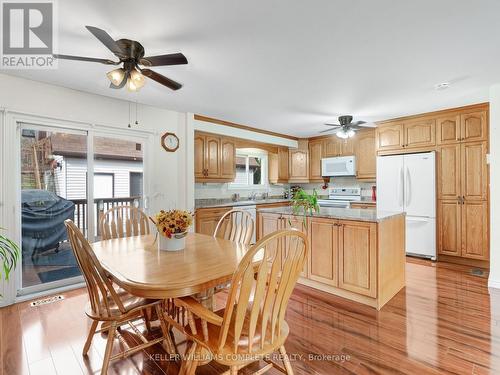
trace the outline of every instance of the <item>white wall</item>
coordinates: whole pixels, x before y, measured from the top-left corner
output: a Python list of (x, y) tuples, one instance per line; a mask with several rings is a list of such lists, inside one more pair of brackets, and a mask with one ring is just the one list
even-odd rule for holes
[(495, 84), (490, 89), (490, 265), (489, 286), (492, 287), (500, 288), (500, 196), (500, 84)]
[[(7, 234), (18, 239), (20, 235), (18, 226), (13, 218), (18, 217), (16, 182), (18, 178), (13, 171), (12, 164), (17, 148), (14, 118), (22, 116), (29, 118), (39, 117), (43, 122), (55, 124), (69, 122), (80, 123), (82, 127), (95, 128), (102, 126), (109, 126), (110, 134), (127, 135), (129, 119), (129, 103), (124, 101), (6, 75), (0, 73), (0, 111), (0, 161), (0, 176), (1, 180), (0, 199), (0, 226), (7, 227)], [(149, 205), (151, 211), (172, 207), (192, 209), (194, 205), (194, 190), (185, 186), (194, 186), (193, 161), (193, 128), (192, 115), (139, 104), (138, 111), (139, 126), (133, 126), (137, 134), (147, 132), (151, 140), (150, 148), (146, 151), (150, 166), (149, 175), (150, 198)], [(166, 131), (175, 132), (180, 140), (180, 148), (174, 153), (165, 152), (160, 145), (161, 134)], [(15, 289), (11, 282), (2, 303), (13, 301)]]

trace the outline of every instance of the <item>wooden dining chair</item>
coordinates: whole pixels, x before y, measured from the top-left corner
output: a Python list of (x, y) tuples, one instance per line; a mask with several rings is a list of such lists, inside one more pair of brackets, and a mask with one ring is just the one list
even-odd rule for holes
[(213, 236), (219, 238), (225, 239), (230, 241), (248, 245), (251, 242), (255, 227), (254, 221), (251, 215), (247, 211), (235, 209), (232, 209), (224, 214), (219, 221), (215, 229)]
[[(266, 236), (250, 248), (241, 261), (232, 279), (231, 286), (225, 308), (217, 313), (206, 308), (192, 297), (174, 299), (174, 304), (182, 311), (175, 317), (169, 315), (166, 319), (183, 331), (192, 342), (181, 368), (181, 374), (194, 374), (198, 365), (199, 353), (204, 349), (209, 351), (215, 361), (231, 368), (223, 374), (235, 375), (242, 368), (255, 361), (262, 359), (268, 363), (254, 374), (262, 374), (274, 367), (287, 374), (294, 374), (285, 350), (284, 343), (289, 333), (289, 328), (285, 320), (287, 304), (306, 259), (308, 250), (308, 245), (306, 235), (294, 229), (277, 231)], [(267, 355), (280, 351), (284, 367), (269, 360)], [(182, 322), (186, 314), (188, 323)]]
[[(85, 280), (89, 299), (86, 309), (86, 315), (93, 321), (83, 349), (83, 355), (87, 355), (94, 334), (100, 332), (107, 332), (108, 336), (101, 373), (106, 375), (110, 361), (127, 357), (157, 343), (163, 342), (166, 348), (171, 354), (175, 351), (171, 340), (168, 322), (163, 319), (164, 315), (162, 305), (165, 301), (146, 299), (134, 296), (119, 288), (115, 288), (93, 251), (90, 245), (76, 225), (69, 218), (65, 223), (72, 248)], [(151, 340), (147, 339), (133, 323), (141, 318), (146, 309), (155, 308), (160, 319), (163, 336)], [(138, 337), (141, 343), (131, 348), (122, 336), (120, 327), (127, 324)], [(125, 349), (121, 352), (111, 356), (115, 337), (119, 339)], [(99, 322), (103, 323), (100, 330), (96, 330)]]
[(150, 234), (149, 220), (147, 215), (141, 210), (133, 206), (116, 206), (105, 212), (101, 217), (99, 221), (99, 225), (101, 237), (104, 240)]

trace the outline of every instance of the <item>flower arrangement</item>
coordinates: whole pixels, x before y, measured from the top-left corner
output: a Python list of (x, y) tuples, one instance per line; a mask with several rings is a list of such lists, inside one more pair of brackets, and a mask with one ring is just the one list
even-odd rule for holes
[(180, 234), (184, 235), (193, 222), (193, 217), (191, 212), (183, 210), (174, 209), (167, 211), (161, 210), (154, 218), (150, 218), (157, 228), (159, 233), (167, 238), (180, 237), (175, 234)]

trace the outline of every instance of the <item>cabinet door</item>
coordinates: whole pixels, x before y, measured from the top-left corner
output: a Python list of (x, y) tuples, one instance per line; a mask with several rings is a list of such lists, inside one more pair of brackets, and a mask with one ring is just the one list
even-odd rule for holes
[(205, 136), (195, 134), (194, 141), (194, 170), (195, 178), (205, 178), (204, 172), (205, 144)]
[(210, 209), (200, 209), (196, 211), (195, 221), (197, 226), (195, 227), (196, 233), (206, 234), (212, 236), (218, 223), (221, 218), (230, 208), (220, 208)]
[(437, 144), (440, 145), (444, 144), (457, 143), (461, 139), (460, 130), (460, 115), (453, 115), (445, 117), (436, 119), (436, 132)]
[(461, 115), (461, 140), (466, 141), (478, 141), (487, 140), (487, 111), (482, 111), (466, 114)]
[(281, 182), (288, 182), (289, 176), (289, 153), (288, 148), (283, 147), (279, 147), (281, 148), (278, 148), (278, 181)]
[(404, 134), (403, 136), (403, 124), (399, 123), (398, 124), (382, 125), (376, 128), (376, 147), (377, 151), (393, 150), (397, 150), (403, 147)]
[(453, 200), (444, 200), (438, 202), (438, 254), (460, 256), (461, 254), (461, 249), (462, 245), (461, 240), (462, 233), (461, 232), (461, 205), (457, 199)]
[(375, 138), (375, 131), (367, 131), (358, 134), (356, 144), (356, 155), (357, 171), (356, 178), (361, 179), (375, 180), (376, 176), (376, 161)]
[(489, 256), (488, 225), (488, 205), (486, 201), (466, 201), (462, 206), (462, 257), (475, 259), (488, 260)]
[(438, 181), (438, 199), (455, 199), (461, 195), (461, 158), (460, 156), (461, 148), (460, 144), (451, 144), (439, 147), (438, 152), (438, 171), (437, 175)]
[(350, 156), (354, 155), (355, 149), (355, 138), (350, 138), (346, 139), (340, 140), (341, 156)]
[(406, 123), (404, 125), (404, 144), (405, 148), (414, 148), (435, 146), (436, 143), (435, 138), (435, 120), (424, 120), (426, 121), (421, 121)]
[(377, 293), (377, 277), (376, 273), (377, 267), (377, 253), (376, 224), (372, 223), (363, 223), (357, 222), (341, 221), (339, 248), (339, 287), (345, 290), (365, 295), (371, 297), (376, 297)]
[(338, 275), (337, 271), (338, 267), (339, 226), (331, 219), (324, 219), (314, 218), (310, 220), (310, 241), (309, 264), (309, 279), (321, 282), (333, 286), (338, 286)]
[(487, 200), (487, 166), (486, 162), (487, 146), (487, 142), (472, 142), (470, 143), (463, 143), (461, 146), (461, 172), (462, 194), (467, 201), (474, 200)]
[(309, 177), (308, 174), (308, 155), (307, 151), (301, 150), (290, 150), (290, 166), (289, 168), (290, 172), (289, 176), (289, 180), (296, 181), (303, 181), (307, 182)]
[(268, 179), (270, 184), (274, 184), (278, 183), (278, 170), (279, 166), (278, 159), (278, 154), (274, 153), (269, 153), (268, 156)]
[(322, 181), (321, 166), (321, 162), (323, 146), (323, 141), (315, 141), (309, 143), (309, 177), (310, 181)]
[(220, 164), (221, 166), (220, 159), (221, 155), (220, 142), (220, 138), (218, 137), (207, 135), (206, 138), (206, 147), (205, 164), (205, 168), (207, 173), (206, 177), (211, 178), (220, 178)]
[(235, 157), (236, 150), (234, 142), (231, 139), (223, 138), (221, 140), (221, 178), (230, 180), (234, 180), (236, 172), (235, 170), (236, 166), (236, 162)]
[[(272, 233), (282, 229), (282, 225), (283, 221), (280, 214), (264, 213), (258, 213), (258, 227), (257, 240), (259, 240), (265, 236)], [(282, 264), (282, 247), (281, 240), (275, 239), (268, 244), (268, 251), (275, 256), (278, 257), (277, 259), (280, 269)]]
[(340, 156), (341, 154), (341, 145), (339, 139), (335, 136), (332, 137), (325, 140), (323, 146), (324, 149), (323, 154), (324, 152), (323, 157), (333, 157)]
[[(282, 219), (282, 229), (295, 229), (307, 235), (307, 226), (305, 221), (303, 217), (299, 216), (284, 216)], [(301, 277), (307, 277), (307, 260), (301, 273)], [(291, 245), (287, 242), (284, 243), (285, 255), (286, 251)]]

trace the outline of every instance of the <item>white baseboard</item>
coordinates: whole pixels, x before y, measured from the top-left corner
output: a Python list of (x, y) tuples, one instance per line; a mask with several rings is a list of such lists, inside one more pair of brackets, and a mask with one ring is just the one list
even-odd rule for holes
[(500, 280), (494, 280), (490, 278), (489, 277), (488, 284), (488, 288), (491, 288), (500, 289)]

